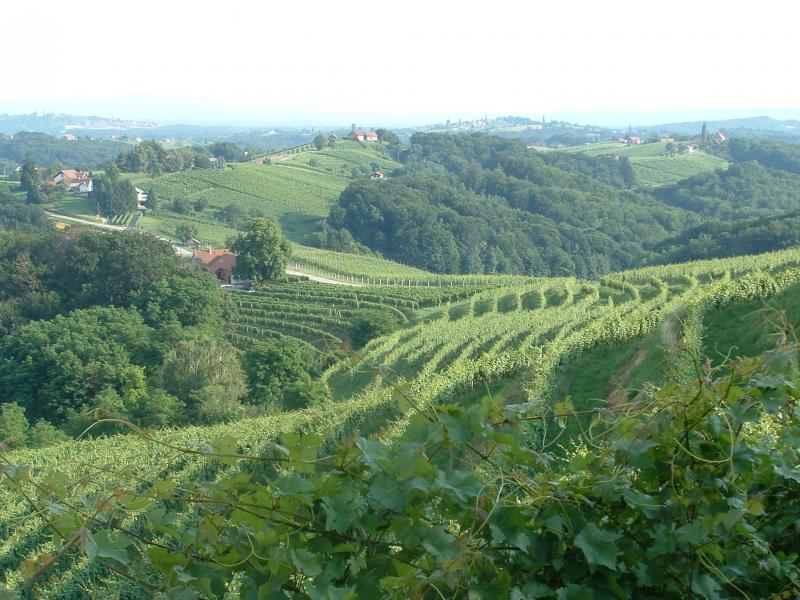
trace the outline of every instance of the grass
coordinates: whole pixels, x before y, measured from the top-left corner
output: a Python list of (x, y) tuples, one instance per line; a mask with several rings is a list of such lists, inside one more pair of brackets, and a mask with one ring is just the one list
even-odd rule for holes
[(739, 303), (720, 307), (704, 316), (704, 325), (703, 354), (711, 359), (714, 364), (718, 364), (730, 353), (747, 356), (755, 356), (775, 347), (780, 338), (786, 334), (791, 335), (800, 333), (800, 285), (794, 285), (771, 298), (748, 303)]
[(67, 195), (62, 198), (56, 199), (48, 208), (54, 212), (81, 217), (94, 217), (97, 211), (93, 202), (88, 197)]

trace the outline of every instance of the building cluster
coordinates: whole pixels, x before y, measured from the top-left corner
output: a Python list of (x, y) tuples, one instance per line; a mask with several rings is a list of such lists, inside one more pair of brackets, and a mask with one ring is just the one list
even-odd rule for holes
[(349, 139), (358, 141), (363, 142), (363, 141), (374, 142), (378, 142), (378, 134), (374, 131), (368, 131), (366, 132), (362, 131), (357, 130), (349, 132), (348, 136)]

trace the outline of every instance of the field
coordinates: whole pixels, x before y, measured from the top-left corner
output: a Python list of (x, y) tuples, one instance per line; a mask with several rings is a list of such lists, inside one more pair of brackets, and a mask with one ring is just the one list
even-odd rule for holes
[[(357, 288), (300, 282), (277, 284), (252, 293), (236, 292), (241, 314), (229, 329), (232, 340), (244, 346), (252, 339), (287, 335), (298, 338), (323, 353), (346, 352), (350, 359), (334, 361), (322, 377), (331, 389), (335, 402), (321, 409), (299, 411), (206, 428), (195, 427), (159, 433), (159, 438), (180, 446), (211, 447), (225, 434), (236, 435), (238, 451), (255, 454), (285, 432), (320, 432), (332, 441), (354, 430), (390, 439), (405, 428), (408, 405), (395, 391), (401, 388), (419, 407), (443, 401), (460, 401), (490, 393), (510, 401), (533, 401), (546, 406), (569, 394), (576, 408), (625, 401), (649, 381), (693, 368), (692, 357), (711, 343), (723, 345), (733, 317), (752, 314), (768, 298), (790, 303), (791, 311), (799, 312), (796, 300), (800, 273), (800, 249), (778, 253), (650, 268), (614, 274), (594, 282), (565, 278), (539, 279), (486, 278), (456, 285), (374, 285)], [(91, 481), (73, 489), (77, 502), (86, 486), (145, 486), (150, 479), (169, 476), (180, 481), (222, 472), (223, 465), (199, 456), (191, 460), (134, 436), (119, 436), (6, 455), (13, 464), (29, 466), (37, 476), (52, 471), (51, 480), (72, 482), (88, 475)], [(15, 568), (24, 560), (56, 553), (52, 540), (21, 497), (4, 488), (0, 492), (0, 570), (9, 573), (9, 584), (20, 580)], [(65, 558), (36, 583), (28, 597), (73, 598), (83, 595), (105, 598), (126, 594), (119, 579), (80, 558)], [(357, 353), (348, 352), (347, 322), (365, 309), (394, 314), (403, 322), (397, 331), (375, 339)], [(720, 334), (709, 333), (720, 323)]]
[(719, 168), (726, 168), (728, 163), (724, 159), (699, 151), (689, 154), (685, 154), (672, 157), (666, 156), (638, 157), (629, 159), (636, 179), (641, 185), (652, 186), (670, 184), (692, 176)]
[(656, 186), (670, 184), (692, 176), (719, 168), (726, 168), (728, 163), (723, 159), (698, 150), (690, 154), (671, 156), (665, 155), (667, 142), (657, 142), (626, 146), (614, 141), (606, 141), (559, 149), (558, 152), (583, 153), (594, 156), (613, 155), (628, 158), (633, 169), (636, 182), (644, 186)]

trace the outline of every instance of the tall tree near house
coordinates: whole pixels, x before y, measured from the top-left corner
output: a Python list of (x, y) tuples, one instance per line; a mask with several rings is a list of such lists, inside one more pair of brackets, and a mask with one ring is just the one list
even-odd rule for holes
[(702, 140), (705, 144), (707, 142), (709, 138), (709, 134), (707, 126), (705, 122), (702, 124), (701, 135)]
[(237, 237), (232, 246), (232, 251), (236, 254), (237, 258), (234, 274), (241, 278), (251, 279), (257, 283), (263, 280), (271, 280), (282, 276), (285, 270), (291, 250), (289, 243), (282, 235), (279, 225), (266, 218), (261, 218), (251, 221), (245, 233)]
[(23, 191), (30, 192), (35, 189), (38, 189), (41, 185), (41, 179), (39, 171), (37, 170), (34, 162), (28, 157), (26, 157), (21, 167), (20, 180), (20, 186)]

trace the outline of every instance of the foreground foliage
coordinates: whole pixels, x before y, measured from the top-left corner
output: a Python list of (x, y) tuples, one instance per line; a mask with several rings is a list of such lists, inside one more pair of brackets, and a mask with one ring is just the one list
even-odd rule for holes
[[(566, 401), (548, 411), (535, 404), (504, 405), (488, 396), (472, 405), (443, 405), (415, 411), (404, 434), (393, 443), (352, 436), (318, 459), (322, 436), (289, 434), (248, 463), (275, 464), (275, 468), (235, 468), (216, 481), (162, 479), (143, 489), (129, 481), (74, 500), (69, 490), (79, 482), (30, 472), (23, 466), (4, 462), (5, 481), (23, 492), (62, 541), (57, 555), (42, 556), (22, 565), (22, 592), (55, 561), (76, 552), (138, 580), (143, 596), (220, 597), (233, 589), (245, 598), (299, 597), (332, 598), (378, 597), (585, 598), (657, 597), (662, 598), (793, 597), (800, 592), (800, 574), (795, 544), (800, 516), (800, 436), (798, 346), (788, 342), (763, 359), (740, 359), (716, 368), (700, 368), (689, 383), (673, 382), (631, 404), (595, 411), (591, 425), (566, 452), (556, 452), (561, 426), (575, 415)], [(210, 458), (233, 466), (245, 460), (230, 438), (200, 450)], [(175, 526), (187, 509), (196, 516), (185, 528)], [(402, 388), (396, 389), (398, 402), (415, 404)]]

